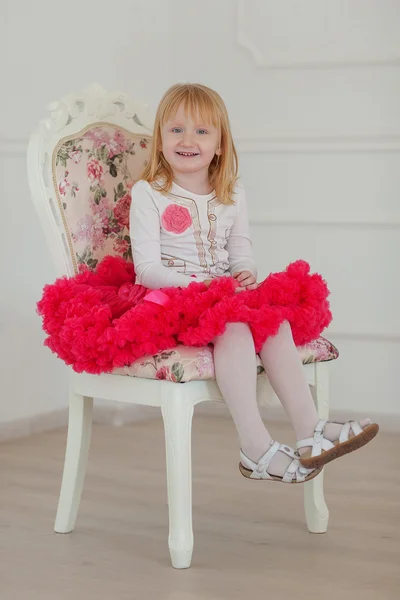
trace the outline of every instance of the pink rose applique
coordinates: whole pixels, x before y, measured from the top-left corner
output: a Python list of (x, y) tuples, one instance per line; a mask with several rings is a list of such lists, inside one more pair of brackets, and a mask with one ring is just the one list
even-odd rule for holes
[(178, 205), (172, 204), (167, 207), (162, 216), (162, 224), (165, 229), (170, 232), (178, 234), (182, 233), (189, 228), (192, 224), (192, 219), (189, 212), (187, 208)]

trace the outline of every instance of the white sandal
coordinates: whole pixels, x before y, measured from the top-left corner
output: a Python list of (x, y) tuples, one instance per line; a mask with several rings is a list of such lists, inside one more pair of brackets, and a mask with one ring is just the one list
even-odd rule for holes
[[(305, 439), (297, 442), (297, 449), (311, 447), (310, 453), (301, 455), (300, 462), (305, 468), (319, 468), (335, 459), (352, 452), (365, 445), (375, 437), (379, 430), (379, 425), (370, 421), (364, 428), (358, 421), (349, 421), (345, 423), (340, 423), (324, 420), (320, 420), (315, 429), (313, 438)], [(327, 423), (334, 423), (342, 425), (338, 441), (332, 442), (324, 437), (325, 427)], [(354, 434), (350, 438), (350, 433)]]
[[(312, 469), (304, 468), (300, 463), (298, 454), (290, 447), (283, 445), (274, 440), (265, 454), (260, 459), (257, 463), (248, 458), (242, 451), (240, 452), (241, 460), (239, 464), (239, 469), (242, 475), (247, 478), (259, 480), (269, 480), (278, 481), (286, 483), (304, 483), (314, 478), (321, 472), (322, 468), (316, 469)], [(273, 457), (278, 451), (282, 452), (293, 459), (282, 477), (271, 475), (268, 471), (269, 465)]]

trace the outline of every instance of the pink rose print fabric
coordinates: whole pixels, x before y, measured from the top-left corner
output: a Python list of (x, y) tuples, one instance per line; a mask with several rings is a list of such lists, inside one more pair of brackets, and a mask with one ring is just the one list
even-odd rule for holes
[(129, 226), (130, 190), (139, 178), (148, 159), (151, 142), (150, 138), (145, 138), (140, 134), (132, 134), (113, 125), (102, 124), (92, 126), (79, 132), (74, 138), (68, 137), (60, 141), (53, 158), (55, 163), (54, 168), (58, 204), (62, 217), (69, 246), (72, 251), (71, 256), (75, 272), (78, 273), (83, 264), (93, 270), (104, 256), (118, 256), (132, 262)]
[[(152, 379), (163, 379), (176, 382), (186, 382), (196, 380), (202, 380), (215, 379), (215, 372), (212, 346), (198, 347), (191, 347), (180, 345), (177, 348), (161, 352), (156, 355), (147, 355), (129, 365), (114, 370), (115, 374)], [(303, 364), (330, 361), (338, 358), (339, 352), (333, 344), (322, 336), (310, 343), (298, 348)], [(259, 356), (257, 356), (257, 374), (265, 377), (265, 370)]]
[(125, 194), (117, 203), (114, 209), (114, 216), (124, 227), (129, 228), (129, 217), (131, 198), (130, 194)]
[(92, 186), (99, 185), (103, 184), (104, 180), (104, 171), (102, 166), (98, 160), (92, 158), (87, 164), (87, 172), (88, 178)]
[(178, 234), (182, 233), (188, 229), (192, 224), (192, 219), (189, 212), (187, 208), (177, 205), (169, 205), (162, 215), (162, 224), (165, 229), (170, 232)]

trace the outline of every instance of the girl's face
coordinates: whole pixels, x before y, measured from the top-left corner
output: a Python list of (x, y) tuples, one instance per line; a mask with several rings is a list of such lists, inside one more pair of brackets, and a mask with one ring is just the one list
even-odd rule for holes
[(165, 158), (171, 167), (174, 175), (183, 174), (199, 174), (202, 170), (207, 177), (209, 166), (215, 155), (220, 153), (219, 148), (220, 134), (217, 128), (210, 124), (198, 121), (193, 121), (191, 116), (186, 113), (182, 103), (176, 113), (171, 119), (164, 123), (162, 130), (162, 151)]

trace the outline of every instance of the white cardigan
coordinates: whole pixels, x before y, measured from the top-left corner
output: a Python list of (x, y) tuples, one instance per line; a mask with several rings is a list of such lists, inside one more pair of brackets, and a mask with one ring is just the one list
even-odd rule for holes
[(153, 289), (172, 286), (186, 286), (193, 282), (220, 276), (226, 276), (238, 271), (249, 270), (257, 277), (257, 271), (252, 252), (252, 244), (250, 239), (245, 194), (243, 187), (238, 185), (234, 194), (235, 205), (225, 205), (220, 203), (214, 192), (207, 195), (197, 195), (182, 188), (174, 183), (170, 193), (166, 195), (154, 190), (148, 182), (140, 180), (132, 188), (131, 194), (132, 198), (130, 213), (130, 231), (134, 264), (138, 283)]

